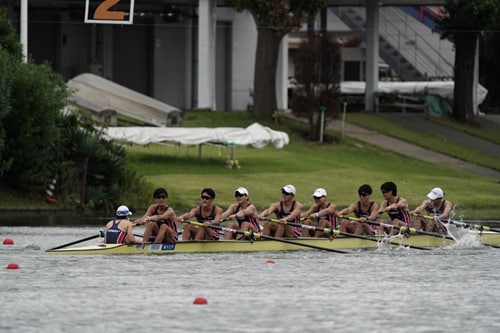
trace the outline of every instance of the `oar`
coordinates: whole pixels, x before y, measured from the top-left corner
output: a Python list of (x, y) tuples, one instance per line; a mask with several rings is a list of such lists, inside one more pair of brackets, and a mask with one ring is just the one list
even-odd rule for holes
[[(316, 231), (320, 231), (327, 234), (343, 235), (349, 237), (362, 239), (376, 242), (378, 243), (380, 239), (373, 238), (366, 236), (348, 233), (337, 230), (330, 228), (321, 228), (309, 225), (292, 223), (293, 222), (286, 222), (287, 225), (294, 226)], [(389, 241), (390, 245), (402, 246), (400, 245), (421, 250), (432, 250), (429, 248), (410, 245), (407, 245), (397, 242)], [(279, 220), (271, 219), (272, 222), (279, 223)]]
[[(463, 227), (474, 230), (477, 230), (481, 232), (484, 231), (500, 232), (500, 229), (491, 228), (487, 226), (484, 226), (476, 224), (469, 224), (459, 221), (449, 220), (448, 223), (451, 224)], [(436, 219), (432, 216), (415, 214), (411, 214), (414, 216), (423, 217), (421, 218), (430, 219)], [(483, 245), (495, 248), (500, 248), (500, 246), (481, 242)], [(449, 233), (449, 228), (447, 228), (447, 229)], [(439, 221), (442, 223), (440, 220)]]
[(104, 237), (104, 231), (102, 230), (101, 229), (97, 235), (90, 236), (76, 241), (65, 244), (52, 248), (46, 251), (58, 250), (56, 249), (58, 249), (73, 245), (90, 240), (100, 237)]
[[(449, 220), (448, 223), (451, 223), (460, 226), (481, 231), (490, 231), (500, 233), (500, 229), (494, 228), (493, 228), (479, 224), (469, 224), (464, 222), (452, 220)], [(435, 220), (435, 217), (427, 215), (411, 214), (414, 216), (416, 216), (431, 220)]]
[[(435, 233), (417, 230), (414, 228), (396, 226), (391, 224), (384, 223), (373, 221), (366, 220), (365, 223), (371, 224), (373, 225), (382, 226), (388, 228), (393, 228), (397, 230), (399, 230), (403, 233), (407, 231), (411, 234), (419, 234), (432, 236), (440, 238), (444, 238), (454, 240), (452, 237), (442, 234)], [(338, 216), (341, 218), (345, 218), (354, 221), (359, 221), (359, 218), (352, 217), (348, 216)]]
[[(220, 230), (221, 231), (242, 234), (247, 237), (254, 238), (252, 237), (266, 239), (290, 244), (298, 246), (307, 247), (315, 249), (333, 252), (340, 253), (349, 253), (345, 251), (328, 248), (318, 246), (310, 244), (303, 243), (297, 242), (291, 240), (264, 235), (261, 233), (255, 233), (252, 231), (243, 231), (235, 229), (220, 226), (211, 224), (210, 223), (207, 227), (214, 229)], [(204, 227), (205, 225), (201, 223), (193, 221), (188, 221), (185, 223), (189, 223), (198, 226)]]

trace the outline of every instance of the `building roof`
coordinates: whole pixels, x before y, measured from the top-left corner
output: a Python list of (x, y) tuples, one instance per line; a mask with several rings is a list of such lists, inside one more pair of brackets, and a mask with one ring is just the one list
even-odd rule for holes
[(155, 99), (135, 91), (96, 75), (89, 73), (85, 73), (77, 76), (67, 82), (67, 87), (73, 91), (71, 97), (75, 104), (92, 112), (98, 115), (112, 111), (117, 113), (140, 121), (146, 124), (161, 127), (172, 125), (179, 124), (182, 117), (182, 111), (174, 107)]

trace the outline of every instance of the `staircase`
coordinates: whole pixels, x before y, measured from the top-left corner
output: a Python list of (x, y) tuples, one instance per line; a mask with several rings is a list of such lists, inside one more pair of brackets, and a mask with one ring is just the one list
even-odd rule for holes
[[(427, 27), (396, 7), (380, 7), (379, 28), (379, 56), (385, 62), (396, 72), (403, 81), (422, 81), (452, 79), (453, 75), (453, 65), (454, 57), (453, 46), (449, 41), (441, 40), (439, 35), (434, 33)], [(364, 7), (337, 7), (331, 9), (350, 29), (358, 34), (361, 39), (366, 40), (366, 15)]]

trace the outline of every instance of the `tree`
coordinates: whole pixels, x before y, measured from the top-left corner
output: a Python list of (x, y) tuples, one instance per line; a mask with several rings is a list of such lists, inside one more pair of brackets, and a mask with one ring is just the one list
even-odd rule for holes
[(439, 27), (451, 37), (455, 43), (455, 75), (453, 117), (459, 121), (465, 123), (472, 123), (475, 121), (473, 100), (474, 66), (476, 51), (476, 44), (481, 35), (482, 31), (494, 26), (500, 12), (500, 0), (448, 0), (445, 7), (445, 12), (442, 19), (439, 23)]
[(495, 28), (484, 32), (482, 40), (480, 59), (480, 81), (487, 87), (488, 91), (486, 99), (481, 105), (483, 110), (489, 108), (492, 110), (498, 110), (500, 105), (500, 87), (498, 84), (498, 77), (500, 77), (500, 21), (497, 21)]
[(302, 25), (315, 17), (321, 8), (325, 6), (325, 0), (231, 0), (230, 3), (239, 11), (248, 10), (253, 17), (257, 27), (258, 35), (255, 63), (253, 99), (254, 103), (254, 113), (262, 116), (271, 117), (277, 107), (276, 90), (276, 74), (280, 43), (284, 36), (293, 30), (301, 27)]
[(334, 118), (338, 117), (339, 101), (340, 73), (341, 58), (340, 53), (340, 46), (329, 39), (328, 36), (321, 36), (317, 35), (300, 44), (295, 65), (295, 78), (298, 86), (294, 89), (292, 107), (294, 114), (298, 115), (307, 116), (309, 122), (310, 132), (309, 136), (311, 140), (318, 140), (320, 134), (324, 128), (325, 123), (321, 124), (320, 117), (323, 111), (326, 118)]

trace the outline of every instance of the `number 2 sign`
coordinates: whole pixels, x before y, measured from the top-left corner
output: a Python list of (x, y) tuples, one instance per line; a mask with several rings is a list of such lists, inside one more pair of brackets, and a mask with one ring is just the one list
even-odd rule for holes
[(133, 24), (134, 8), (134, 0), (86, 0), (84, 23), (122, 24)]

